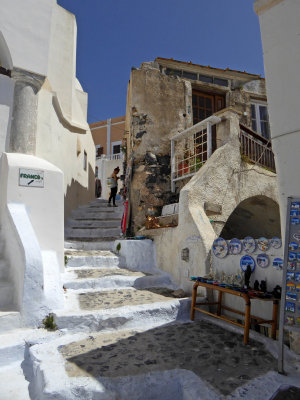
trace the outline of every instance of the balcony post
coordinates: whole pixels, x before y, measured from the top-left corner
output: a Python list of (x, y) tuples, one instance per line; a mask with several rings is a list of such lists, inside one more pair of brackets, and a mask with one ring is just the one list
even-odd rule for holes
[(174, 180), (175, 170), (175, 144), (174, 140), (171, 139), (171, 192), (175, 193), (175, 184)]
[(210, 122), (207, 122), (207, 160), (212, 154), (212, 126)]

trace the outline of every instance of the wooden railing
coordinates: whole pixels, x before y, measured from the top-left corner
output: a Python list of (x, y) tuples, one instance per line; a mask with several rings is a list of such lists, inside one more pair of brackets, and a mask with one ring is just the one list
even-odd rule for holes
[(240, 124), (240, 132), (241, 154), (244, 156), (251, 162), (267, 168), (276, 173), (275, 165), (274, 156), (272, 149), (270, 140), (267, 139), (259, 135), (255, 132), (244, 126), (245, 125)]

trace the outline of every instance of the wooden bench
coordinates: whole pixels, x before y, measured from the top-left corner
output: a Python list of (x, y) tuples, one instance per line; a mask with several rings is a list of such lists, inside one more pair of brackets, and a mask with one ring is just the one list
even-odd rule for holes
[[(191, 310), (191, 320), (194, 320), (195, 310), (203, 313), (228, 322), (234, 325), (244, 328), (244, 344), (248, 344), (249, 338), (249, 332), (251, 319), (254, 319), (258, 325), (263, 324), (268, 324), (272, 326), (271, 337), (276, 340), (276, 333), (278, 313), (278, 299), (273, 298), (262, 298), (255, 296), (248, 295), (247, 293), (233, 290), (229, 288), (197, 281), (193, 286), (193, 290)], [(272, 320), (267, 320), (251, 315), (251, 301), (252, 299), (264, 301), (272, 301), (273, 303)], [(245, 312), (240, 311), (226, 306), (222, 304), (222, 299), (223, 293), (229, 294), (243, 298), (245, 302)], [(218, 302), (211, 302), (197, 303), (196, 300), (198, 287), (203, 287), (214, 291), (218, 291)], [(221, 314), (223, 309), (243, 316), (244, 316), (244, 324), (232, 320)], [(217, 313), (212, 313), (198, 307), (196, 307), (202, 305), (217, 305)]]

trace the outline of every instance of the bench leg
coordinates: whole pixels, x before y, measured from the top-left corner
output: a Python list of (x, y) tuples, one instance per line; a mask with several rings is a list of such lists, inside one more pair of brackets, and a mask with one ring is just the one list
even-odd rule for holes
[(217, 315), (220, 316), (221, 314), (222, 302), (222, 298), (223, 292), (221, 291), (219, 291), (218, 296), (218, 300)]
[(196, 304), (197, 290), (198, 286), (196, 285), (194, 285), (193, 290), (192, 298), (191, 311), (191, 319), (193, 322), (195, 314), (195, 310), (194, 308)]
[(250, 320), (251, 305), (250, 300), (248, 305), (246, 302), (245, 307), (245, 317), (244, 334), (244, 344), (248, 344), (249, 338)]
[(273, 306), (272, 321), (272, 328), (271, 335), (272, 339), (276, 340), (276, 331), (277, 327), (278, 309), (278, 300), (274, 300), (273, 302)]

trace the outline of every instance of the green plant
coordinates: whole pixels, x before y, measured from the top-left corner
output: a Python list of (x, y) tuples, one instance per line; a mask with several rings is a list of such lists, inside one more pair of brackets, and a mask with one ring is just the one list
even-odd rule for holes
[(68, 262), (68, 258), (66, 254), (64, 257), (64, 262), (66, 266)]
[(54, 315), (52, 314), (50, 314), (44, 318), (42, 322), (44, 326), (44, 328), (50, 331), (54, 331), (57, 330), (57, 326), (54, 321)]
[(116, 249), (118, 253), (118, 255), (121, 249), (121, 243), (119, 242), (116, 247)]

